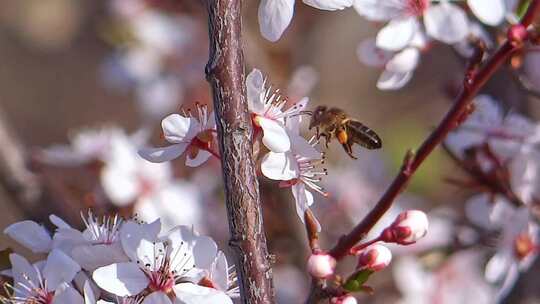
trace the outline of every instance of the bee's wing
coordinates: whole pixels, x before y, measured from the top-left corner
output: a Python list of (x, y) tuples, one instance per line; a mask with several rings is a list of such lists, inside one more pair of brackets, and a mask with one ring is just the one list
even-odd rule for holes
[(382, 142), (380, 138), (373, 130), (356, 120), (349, 120), (346, 122), (347, 132), (349, 133), (349, 137), (351, 141), (364, 147), (368, 149), (378, 149), (382, 147)]

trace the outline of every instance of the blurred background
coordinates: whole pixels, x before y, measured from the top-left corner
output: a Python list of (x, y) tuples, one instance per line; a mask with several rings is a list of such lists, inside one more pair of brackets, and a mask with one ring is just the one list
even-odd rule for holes
[[(171, 215), (171, 223), (177, 218), (214, 237), (225, 251), (228, 239), (219, 162), (213, 159), (197, 168), (186, 167), (181, 159), (172, 162), (171, 171), (175, 184), (182, 184), (186, 201), (164, 201), (160, 206), (141, 207), (137, 201), (119, 205), (112, 201), (103, 189), (101, 171), (108, 165), (105, 157), (73, 161), (77, 135), (92, 130), (105, 134), (112, 129), (157, 145), (166, 144), (160, 137), (160, 119), (183, 108), (194, 107), (195, 102), (212, 105), (204, 73), (208, 52), (205, 9), (194, 1), (155, 0), (141, 1), (20, 0), (0, 1), (0, 134), (1, 147), (0, 229), (22, 219), (32, 219), (49, 226), (48, 215), (54, 213), (81, 228), (80, 212), (92, 208), (98, 214), (117, 212), (128, 217), (141, 212), (142, 217), (168, 213), (185, 213), (186, 208), (198, 208), (191, 214)], [(329, 13), (298, 4), (292, 24), (278, 43), (270, 43), (261, 37), (257, 21), (257, 1), (245, 1), (243, 30), (247, 70), (260, 69), (273, 87), (278, 88), (293, 102), (306, 95), (310, 97), (310, 109), (322, 104), (340, 107), (378, 133), (383, 140), (383, 149), (374, 151), (360, 150), (358, 160), (350, 159), (338, 144), (332, 144), (327, 154), (329, 174), (322, 183), (330, 193), (329, 199), (315, 194), (315, 213), (324, 227), (323, 246), (329, 247), (370, 209), (397, 171), (407, 149), (416, 147), (446, 112), (461, 83), (466, 62), (449, 47), (433, 43), (423, 56), (412, 80), (400, 91), (381, 91), (374, 87), (382, 70), (360, 63), (357, 53), (359, 43), (375, 35), (379, 26), (359, 17), (353, 9)], [(277, 183), (261, 177), (265, 226), (271, 252), (277, 256), (274, 274), (279, 303), (300, 303), (307, 293), (309, 280), (303, 267), (309, 252), (302, 225), (296, 217), (293, 198), (289, 191), (275, 191)], [(442, 150), (437, 150), (421, 168), (389, 219), (401, 208), (413, 207), (439, 214), (442, 223), (460, 223), (465, 202), (472, 192), (449, 182), (463, 175)], [(509, 109), (537, 118), (539, 100), (526, 94), (511, 72), (501, 71), (488, 85), (484, 92), (494, 95)], [(389, 269), (373, 277), (374, 294), (363, 300), (370, 303), (398, 303), (402, 295)], [(540, 303), (540, 292), (528, 278), (538, 276), (538, 267), (533, 267), (520, 281), (508, 299), (508, 303)], [(8, 248), (31, 255), (6, 236), (0, 234), (0, 249)], [(454, 234), (441, 227), (441, 235), (426, 239), (425, 248), (437, 247), (429, 242), (454, 238)], [(442, 257), (426, 255), (427, 264), (437, 265)], [(141, 17), (136, 14), (142, 4), (149, 13)], [(88, 137), (89, 146), (104, 136)], [(105, 144), (98, 153), (106, 153), (111, 147)]]

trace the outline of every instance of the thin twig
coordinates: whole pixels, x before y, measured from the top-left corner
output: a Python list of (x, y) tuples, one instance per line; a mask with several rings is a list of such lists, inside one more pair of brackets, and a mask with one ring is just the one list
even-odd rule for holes
[(263, 227), (258, 183), (253, 156), (252, 127), (247, 107), (244, 64), (241, 34), (241, 0), (207, 0), (209, 18), (210, 56), (206, 69), (207, 78), (212, 87), (225, 190), (231, 238), (230, 245), (234, 250), (242, 303), (274, 303), (274, 297), (271, 267)]

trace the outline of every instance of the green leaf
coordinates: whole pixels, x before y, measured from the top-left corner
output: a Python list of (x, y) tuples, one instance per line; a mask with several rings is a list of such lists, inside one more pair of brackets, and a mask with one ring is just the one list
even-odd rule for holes
[(349, 291), (354, 292), (363, 291), (364, 289), (363, 287), (365, 283), (366, 283), (373, 271), (371, 270), (364, 269), (357, 272), (350, 276), (347, 280), (343, 286), (343, 288)]
[(532, 0), (525, 0), (520, 2), (516, 10), (516, 15), (517, 15), (519, 19), (523, 18)]

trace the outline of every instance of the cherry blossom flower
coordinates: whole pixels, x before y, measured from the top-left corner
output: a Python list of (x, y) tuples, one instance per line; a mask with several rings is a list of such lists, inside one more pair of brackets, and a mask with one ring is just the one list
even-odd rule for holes
[(270, 150), (277, 153), (288, 152), (291, 146), (291, 142), (285, 126), (285, 120), (299, 115), (302, 110), (304, 110), (309, 100), (304, 98), (283, 112), (283, 108), (288, 102), (279, 95), (279, 91), (274, 91), (270, 88), (266, 88), (265, 81), (262, 74), (259, 70), (255, 69), (246, 78), (248, 106), (252, 116), (252, 120), (255, 128), (255, 132), (263, 132), (262, 143)]
[(300, 116), (288, 118), (286, 125), (291, 142), (291, 148), (289, 152), (279, 153), (271, 151), (264, 156), (261, 163), (261, 172), (268, 178), (281, 181), (280, 187), (290, 187), (296, 203), (296, 211), (303, 223), (306, 210), (314, 203), (313, 195), (308, 189), (313, 190), (327, 197), (327, 192), (317, 183), (320, 182), (320, 176), (326, 175), (326, 170), (321, 170), (316, 167), (323, 162), (323, 154), (315, 149), (308, 141), (299, 135)]
[(192, 167), (196, 167), (207, 161), (213, 154), (216, 155), (211, 146), (214, 141), (215, 125), (215, 119), (213, 113), (208, 113), (207, 106), (197, 105), (197, 118), (193, 117), (189, 111), (186, 115), (172, 114), (163, 119), (162, 124), (163, 133), (166, 140), (173, 145), (164, 147), (154, 148), (143, 148), (138, 152), (142, 157), (151, 162), (158, 163), (169, 161), (178, 157), (186, 152), (186, 165)]
[(389, 23), (379, 31), (376, 40), (377, 47), (392, 51), (398, 51), (409, 45), (419, 31), (422, 31), (418, 18), (423, 17), (425, 29), (428, 35), (437, 40), (450, 44), (456, 43), (464, 39), (468, 32), (468, 20), (464, 11), (458, 6), (447, 1), (440, 1), (440, 3), (435, 3), (429, 0), (400, 0), (390, 1), (368, 0), (358, 0), (354, 2), (354, 6), (358, 13), (370, 20), (375, 21), (389, 21)]
[(50, 252), (46, 260), (32, 265), (23, 257), (17, 254), (10, 254), (10, 261), (12, 266), (11, 273), (13, 277), (13, 288), (14, 294), (9, 298), (3, 300), (4, 302), (16, 304), (21, 303), (51, 304), (84, 304), (83, 297), (69, 284), (81, 269), (79, 265), (68, 256), (59, 250), (55, 249)]
[(58, 217), (51, 215), (50, 221), (57, 226), (53, 239), (53, 247), (61, 249), (75, 260), (83, 269), (91, 271), (109, 264), (127, 261), (128, 257), (124, 253), (120, 243), (120, 229), (124, 222), (117, 216), (105, 216), (100, 219), (95, 216), (89, 211), (87, 217), (81, 216), (86, 227), (83, 232), (73, 228)]
[(358, 46), (357, 54), (360, 61), (369, 66), (379, 67), (383, 67), (383, 71), (377, 82), (377, 88), (381, 90), (396, 90), (402, 88), (410, 81), (419, 62), (421, 51), (427, 47), (427, 39), (423, 33), (417, 32), (410, 42), (408, 46), (397, 52), (393, 52), (382, 49), (377, 46), (374, 40), (370, 39), (364, 41)]
[(502, 236), (498, 245), (496, 254), (489, 260), (486, 266), (485, 274), (487, 281), (502, 283), (497, 295), (497, 299), (501, 299), (509, 292), (516, 281), (521, 271), (524, 271), (530, 267), (537, 256), (538, 240), (539, 230), (538, 225), (531, 220), (529, 210), (525, 206), (521, 208), (510, 210), (506, 215), (502, 221)]
[(335, 297), (330, 300), (330, 303), (335, 304), (356, 304), (358, 303), (356, 299), (353, 296), (349, 295), (345, 295), (340, 297)]
[(482, 253), (474, 250), (463, 250), (453, 255), (441, 266), (431, 271), (420, 263), (420, 260), (411, 256), (403, 257), (396, 261), (393, 268), (394, 279), (397, 287), (403, 296), (398, 303), (403, 304), (427, 304), (432, 303), (451, 304), (455, 303), (474, 304), (485, 304), (494, 303), (494, 289), (488, 284), (487, 284), (482, 276), (480, 268)]
[(232, 303), (229, 297), (224, 293), (216, 289), (201, 286), (191, 283), (200, 273), (201, 269), (208, 268), (212, 263), (217, 252), (217, 246), (211, 238), (197, 235), (190, 228), (180, 226), (170, 231), (164, 236), (158, 238), (155, 230), (131, 222), (123, 225), (121, 232), (123, 249), (130, 258), (130, 262), (116, 263), (96, 269), (93, 274), (93, 278), (97, 285), (107, 291), (119, 296), (133, 296), (148, 288), (152, 292), (144, 301), (159, 300), (163, 303), (170, 303), (167, 294), (173, 290), (176, 297), (181, 303)]
[[(116, 127), (93, 128), (83, 129), (73, 133), (70, 137), (70, 145), (54, 145), (42, 150), (39, 155), (42, 161), (55, 165), (77, 166), (96, 160), (105, 160), (111, 148), (111, 143), (114, 137), (125, 136), (122, 131)], [(135, 142), (141, 138), (142, 133), (135, 133), (131, 139)]]
[(448, 135), (446, 142), (449, 148), (462, 158), (465, 150), (470, 147), (482, 145), (487, 142), (492, 150), (505, 160), (519, 152), (527, 149), (540, 141), (540, 126), (532, 122), (528, 119), (516, 113), (509, 113), (505, 116), (497, 101), (486, 95), (480, 95), (474, 99), (475, 110), (457, 130)]
[[(261, 0), (259, 5), (258, 14), (260, 30), (263, 37), (272, 42), (279, 40), (283, 33), (289, 25), (293, 17), (294, 11), (295, 0)], [(352, 6), (354, 0), (303, 0), (304, 3), (318, 9), (331, 11), (344, 9)]]

